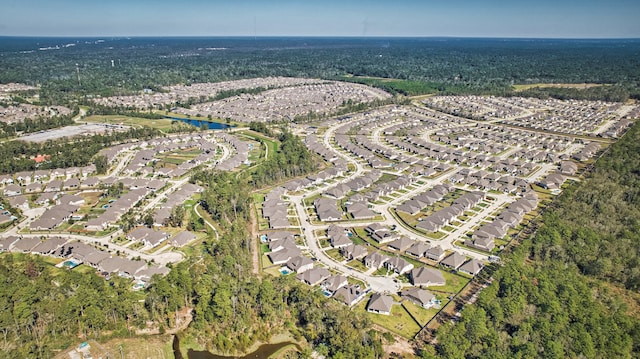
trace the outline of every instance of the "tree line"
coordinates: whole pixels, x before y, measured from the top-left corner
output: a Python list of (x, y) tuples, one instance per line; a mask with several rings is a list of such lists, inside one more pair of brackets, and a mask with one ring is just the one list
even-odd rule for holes
[(552, 358), (580, 357), (589, 358), (635, 358), (640, 351), (640, 319), (633, 309), (634, 295), (640, 287), (639, 257), (640, 245), (640, 198), (638, 194), (640, 186), (640, 174), (637, 167), (640, 162), (640, 125), (637, 124), (596, 163), (594, 171), (585, 181), (564, 191), (553, 208), (544, 214), (541, 225), (534, 236), (505, 258), (505, 266), (495, 271), (493, 283), (481, 292), (476, 303), (464, 308), (459, 323), (442, 325), (437, 334), (438, 344), (434, 347), (423, 345), (423, 357), (468, 358), (485, 358), (539, 357)]
[[(613, 84), (634, 99), (640, 95), (640, 64), (636, 55), (640, 44), (634, 40), (585, 41), (549, 40), (449, 39), (272, 39), (119, 39), (102, 45), (78, 46), (58, 51), (41, 52), (36, 54), (5, 51), (0, 59), (0, 83), (19, 82), (40, 86), (40, 100), (45, 104), (85, 103), (95, 96), (108, 96), (139, 93), (144, 88), (159, 89), (163, 86), (270, 76), (290, 76), (331, 79), (347, 75), (405, 80), (404, 84), (382, 81), (373, 84), (400, 93), (413, 94), (433, 90), (445, 94), (484, 94), (499, 95), (511, 93), (513, 84), (549, 83), (582, 83)], [(213, 42), (227, 49), (221, 52), (201, 50)], [(77, 82), (76, 63), (80, 64), (81, 82)], [(571, 91), (562, 96), (584, 96), (578, 91)], [(111, 58), (118, 58), (116, 67), (109, 66)], [(185, 53), (198, 53), (199, 56), (179, 56)], [(34, 46), (25, 38), (23, 47)], [(619, 95), (602, 93), (614, 99)], [(590, 97), (600, 95), (587, 91)], [(131, 46), (137, 47), (135, 53), (130, 50)]]
[[(161, 136), (160, 131), (150, 128), (144, 127), (140, 128), (131, 128), (126, 131), (95, 135), (87, 137), (79, 137), (72, 140), (66, 139), (49, 140), (41, 143), (18, 141), (6, 141), (0, 144), (0, 174), (10, 174), (23, 171), (33, 171), (37, 169), (47, 169), (77, 167), (82, 167), (93, 163), (95, 155), (101, 150), (121, 142), (133, 139), (144, 140)], [(41, 154), (51, 156), (48, 160), (42, 163), (37, 163), (31, 158)]]

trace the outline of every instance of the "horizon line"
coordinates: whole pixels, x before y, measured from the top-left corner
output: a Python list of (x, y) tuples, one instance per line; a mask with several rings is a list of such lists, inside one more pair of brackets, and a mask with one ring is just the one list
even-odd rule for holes
[(485, 39), (508, 40), (640, 40), (640, 37), (557, 37), (513, 36), (460, 36), (438, 35), (429, 36), (415, 35), (256, 35), (156, 35), (54, 35), (0, 35), (0, 38), (47, 38), (54, 39), (58, 38), (99, 39), (103, 38), (120, 39), (147, 38), (172, 38), (176, 39), (199, 38), (224, 38), (261, 39), (284, 38), (304, 38), (327, 39), (331, 38), (344, 39)]

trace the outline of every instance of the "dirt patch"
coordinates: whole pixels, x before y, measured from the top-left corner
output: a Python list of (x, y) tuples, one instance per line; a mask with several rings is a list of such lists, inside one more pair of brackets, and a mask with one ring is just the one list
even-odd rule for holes
[(388, 357), (392, 354), (398, 354), (406, 358), (410, 358), (414, 357), (415, 353), (414, 346), (412, 342), (378, 325), (373, 325), (374, 329), (380, 332), (384, 332), (392, 334), (394, 338), (394, 343), (388, 344), (383, 345), (384, 352), (387, 353)]
[(394, 336), (396, 340), (393, 344), (384, 345), (383, 348), (385, 353), (391, 354), (393, 353), (401, 355), (404, 358), (409, 358), (413, 357), (415, 353), (413, 344), (403, 338)]
[(579, 84), (571, 84), (567, 83), (563, 84), (551, 83), (539, 83), (537, 84), (514, 85), (514, 91), (518, 92), (527, 90), (533, 88), (565, 88), (582, 89), (586, 89), (594, 87), (606, 86), (608, 85), (602, 84), (587, 83)]
[[(193, 318), (192, 313), (192, 308), (185, 307), (175, 313), (175, 327), (166, 329), (164, 333), (169, 334), (174, 334), (186, 329), (191, 322)], [(149, 322), (146, 328), (142, 329), (136, 329), (135, 331), (136, 335), (156, 335), (160, 334), (160, 328), (152, 322)]]

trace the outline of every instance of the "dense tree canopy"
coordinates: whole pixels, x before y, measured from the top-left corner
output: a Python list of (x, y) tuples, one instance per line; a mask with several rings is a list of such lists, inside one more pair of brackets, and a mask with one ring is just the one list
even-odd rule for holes
[[(511, 84), (544, 83), (610, 83), (634, 96), (639, 95), (640, 65), (637, 54), (640, 43), (636, 40), (614, 40), (606, 41), (467, 39), (328, 39), (282, 38), (278, 39), (222, 38), (165, 39), (154, 38), (113, 39), (98, 43), (87, 41), (60, 50), (28, 52), (43, 46), (53, 46), (75, 41), (77, 39), (56, 39), (2, 38), (3, 55), (0, 59), (0, 83), (19, 82), (42, 85), (41, 100), (46, 103), (84, 102), (86, 97), (131, 93), (147, 88), (157, 90), (162, 86), (179, 83), (213, 82), (242, 78), (274, 76), (292, 76), (326, 78), (348, 75), (390, 78), (415, 81), (398, 86), (388, 83), (379, 85), (403, 93), (412, 93), (417, 90), (430, 92), (432, 88), (445, 93), (474, 93), (509, 94)], [(76, 63), (79, 64), (81, 83), (77, 82)], [(209, 48), (225, 49), (211, 52)]]

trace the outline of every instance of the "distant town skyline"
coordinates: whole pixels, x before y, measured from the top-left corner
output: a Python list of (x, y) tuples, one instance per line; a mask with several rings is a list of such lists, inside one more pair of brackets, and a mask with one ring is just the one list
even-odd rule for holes
[(0, 15), (0, 36), (296, 36), (453, 37), (579, 38), (640, 38), (640, 23), (636, 17), (640, 12), (640, 1), (634, 0), (556, 0), (522, 1), (488, 0), (475, 1), (471, 0), (425, 1), (409, 0), (383, 1), (347, 0), (303, 1), (299, 0), (263, 1), (252, 0), (218, 1), (196, 0), (173, 1), (159, 0), (114, 0), (108, 1), (52, 0), (2, 0), (2, 11)]

